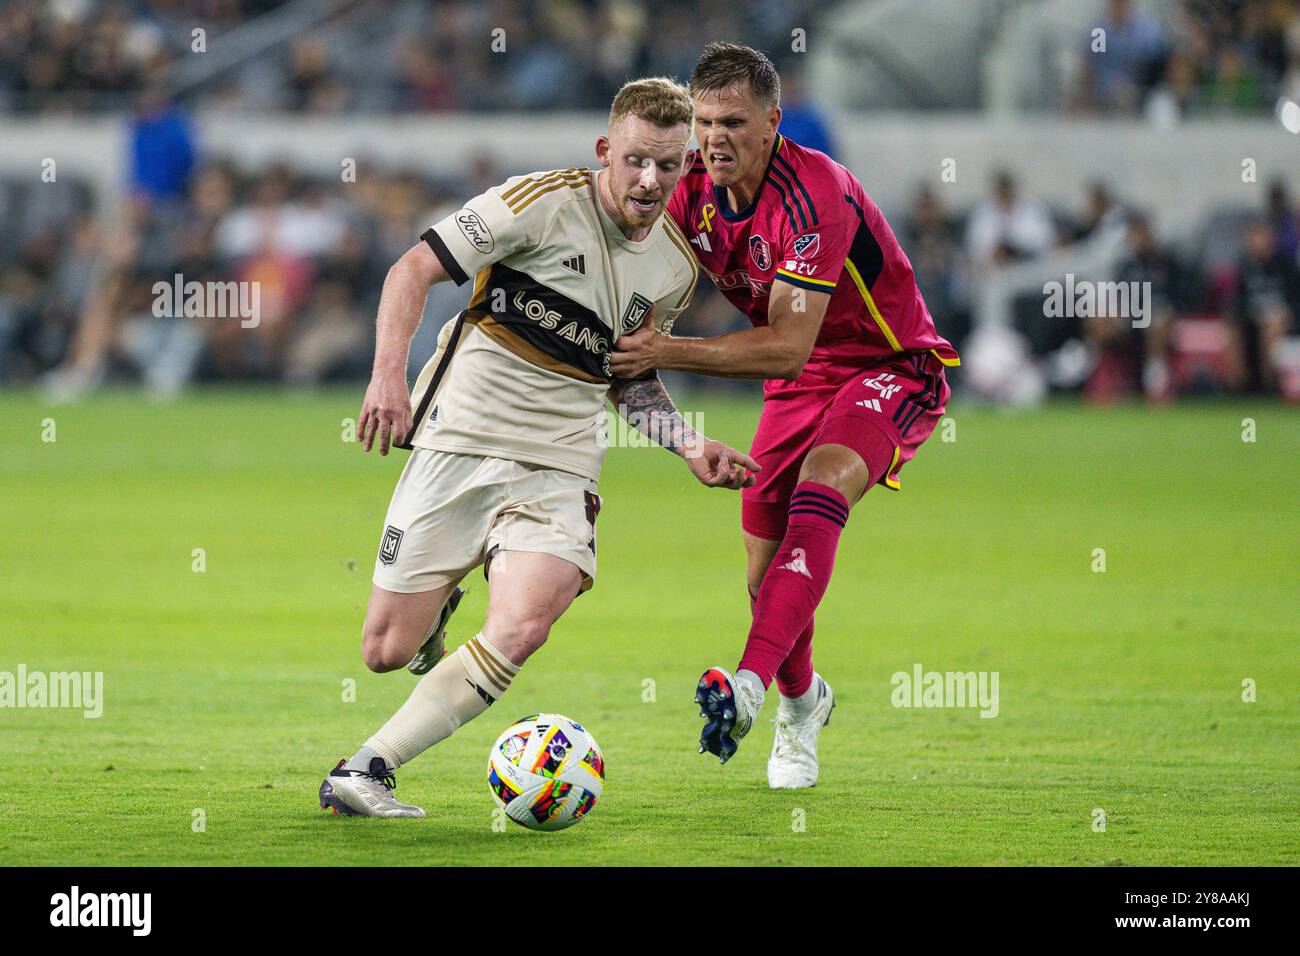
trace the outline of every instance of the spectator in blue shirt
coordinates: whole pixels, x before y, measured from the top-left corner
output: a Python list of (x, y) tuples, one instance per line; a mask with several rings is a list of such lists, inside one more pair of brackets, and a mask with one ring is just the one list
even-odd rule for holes
[(782, 72), (782, 84), (780, 133), (804, 147), (817, 150), (835, 158), (834, 144), (831, 132), (819, 109), (806, 97), (801, 72), (794, 69), (788, 69)]
[(129, 132), (131, 190), (136, 196), (155, 201), (165, 201), (183, 198), (195, 163), (195, 143), (188, 116), (184, 110), (170, 101), (162, 90), (154, 87), (141, 92)]

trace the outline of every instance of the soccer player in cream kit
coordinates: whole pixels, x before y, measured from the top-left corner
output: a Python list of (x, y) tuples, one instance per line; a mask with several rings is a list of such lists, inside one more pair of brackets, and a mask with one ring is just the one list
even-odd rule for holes
[[(754, 460), (687, 427), (653, 371), (628, 379), (610, 375), (608, 354), (618, 336), (648, 323), (664, 333), (690, 301), (699, 272), (685, 235), (662, 211), (685, 169), (693, 107), (687, 90), (669, 79), (651, 78), (627, 83), (614, 100), (607, 133), (596, 141), (600, 170), (572, 168), (510, 178), (435, 225), (391, 268), (378, 307), (375, 367), (358, 421), (363, 448), (402, 446), (412, 450), (392, 497), (381, 539), (362, 639), (363, 660), (375, 672), (406, 668), (423, 675), (397, 714), (324, 778), (318, 793), (321, 807), (343, 815), (421, 817), (424, 810), (393, 798), (394, 771), (499, 700), (573, 599), (592, 586), (596, 571), (596, 524), (606, 396), (633, 425), (679, 456), (704, 485), (736, 489), (753, 482)], [(407, 394), (407, 352), (433, 282), (473, 283), (468, 307), (440, 331), (437, 350)], [(459, 581), (481, 564), (490, 583), (486, 621), (478, 634), (444, 658), (445, 625), (460, 596)]]
[(811, 788), (818, 778), (817, 740), (835, 702), (831, 688), (812, 668), (813, 616), (831, 578), (837, 544), (852, 507), (874, 485), (899, 490), (899, 471), (933, 430), (949, 396), (944, 369), (960, 363), (951, 345), (938, 335), (914, 279), (912, 268), (885, 219), (852, 174), (825, 154), (802, 147), (780, 135), (780, 80), (771, 62), (760, 52), (738, 44), (714, 43), (705, 48), (690, 79), (698, 152), (670, 200), (668, 214), (688, 237), (693, 252), (720, 292), (749, 317), (754, 327), (712, 339), (679, 338), (654, 328), (640, 329), (618, 341), (610, 370), (630, 378), (663, 368), (734, 378), (764, 379), (764, 404), (751, 452), (761, 467), (755, 483), (742, 491), (742, 521), (754, 619), (736, 672), (711, 666), (697, 683), (696, 700), (705, 721), (699, 746), (726, 762), (749, 731), (773, 680), (781, 693), (767, 777), (771, 788)]

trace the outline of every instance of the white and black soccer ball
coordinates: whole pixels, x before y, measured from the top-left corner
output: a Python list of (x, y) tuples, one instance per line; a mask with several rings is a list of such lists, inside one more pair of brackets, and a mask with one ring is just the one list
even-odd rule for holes
[(504, 731), (490, 749), (488, 769), (488, 784), (494, 798), (511, 820), (529, 829), (545, 831), (560, 830), (576, 824), (588, 814), (602, 794), (605, 773), (604, 760), (596, 741), (582, 725), (559, 714), (537, 714), (518, 720)]

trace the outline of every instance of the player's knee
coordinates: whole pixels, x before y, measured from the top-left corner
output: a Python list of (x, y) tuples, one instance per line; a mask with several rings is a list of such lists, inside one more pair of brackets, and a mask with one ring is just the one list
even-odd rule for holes
[(489, 622), (484, 631), (485, 635), (497, 649), (516, 665), (520, 665), (545, 643), (549, 635), (551, 623), (549, 616), (541, 614), (522, 614), (501, 622)]
[(865, 481), (866, 468), (859, 464), (856, 469), (849, 463), (838, 461), (825, 461), (804, 467), (800, 476), (801, 482), (806, 481), (828, 486), (843, 494), (855, 483)]
[(855, 502), (865, 490), (870, 479), (869, 470), (859, 455), (847, 449), (822, 452), (815, 450), (805, 461), (798, 480), (812, 482), (833, 488), (851, 502)]
[(363, 631), (362, 648), (363, 660), (368, 669), (378, 673), (388, 672), (405, 666), (413, 655), (404, 652), (396, 630), (389, 622), (384, 621), (373, 623), (367, 621)]

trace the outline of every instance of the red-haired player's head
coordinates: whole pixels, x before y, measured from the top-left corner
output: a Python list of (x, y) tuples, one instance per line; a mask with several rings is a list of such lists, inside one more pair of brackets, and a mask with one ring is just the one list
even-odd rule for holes
[(690, 95), (685, 87), (668, 78), (656, 77), (631, 81), (622, 87), (612, 104), (607, 134), (598, 137), (595, 154), (606, 171), (601, 190), (601, 199), (611, 216), (629, 238), (639, 241), (662, 213), (684, 171), (691, 132), (692, 106)]

